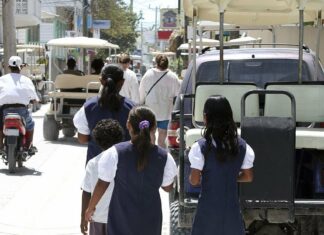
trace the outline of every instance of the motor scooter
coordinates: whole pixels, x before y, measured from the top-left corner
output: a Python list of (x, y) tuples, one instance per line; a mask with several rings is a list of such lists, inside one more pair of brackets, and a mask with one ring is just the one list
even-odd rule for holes
[(4, 143), (4, 148), (1, 152), (2, 159), (3, 159), (6, 165), (8, 165), (9, 171), (11, 173), (16, 173), (16, 166), (21, 167), (23, 166), (23, 162), (29, 159), (37, 151), (35, 147), (29, 147), (31, 148), (26, 147), (27, 133), (25, 126), (26, 124), (24, 118), (17, 113), (7, 113), (4, 117), (3, 125)]

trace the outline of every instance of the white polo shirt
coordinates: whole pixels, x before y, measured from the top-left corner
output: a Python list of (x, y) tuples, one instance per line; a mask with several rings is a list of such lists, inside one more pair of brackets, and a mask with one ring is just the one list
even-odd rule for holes
[[(98, 177), (102, 180), (108, 182), (113, 182), (114, 179), (116, 174), (118, 162), (118, 153), (115, 147), (113, 146), (107, 150), (102, 153), (102, 156), (99, 162), (98, 167)], [(166, 164), (164, 170), (163, 180), (161, 186), (162, 187), (168, 186), (172, 184), (174, 180), (174, 178), (177, 174), (177, 167), (175, 162), (172, 156), (168, 153), (167, 158)]]
[[(102, 157), (102, 153), (101, 153), (87, 163), (85, 174), (82, 184), (81, 188), (85, 191), (92, 194), (98, 180), (98, 163), (101, 157)], [(108, 211), (111, 198), (114, 186), (114, 181), (110, 181), (109, 187), (107, 189), (98, 203), (96, 207), (96, 209), (92, 217), (93, 221), (100, 223), (107, 223), (108, 217)]]
[[(191, 164), (191, 168), (196, 169), (202, 171), (204, 166), (205, 160), (205, 159), (202, 153), (199, 145), (197, 141), (196, 143), (193, 144), (190, 150), (188, 157)], [(242, 164), (241, 169), (249, 169), (253, 167), (253, 164), (255, 156), (253, 149), (246, 143), (246, 153)], [(213, 139), (212, 142), (212, 143), (216, 148), (216, 143)]]
[(139, 87), (138, 80), (135, 73), (131, 70), (130, 69), (126, 69), (124, 72), (124, 78), (125, 80), (123, 85), (121, 89), (119, 94), (122, 96), (126, 97), (131, 100), (136, 104), (139, 104)]
[(33, 100), (39, 101), (39, 99), (35, 90), (34, 84), (32, 83), (31, 79), (20, 74), (16, 73), (10, 73), (0, 77), (0, 106), (6, 104), (19, 104), (28, 105), (32, 99)]

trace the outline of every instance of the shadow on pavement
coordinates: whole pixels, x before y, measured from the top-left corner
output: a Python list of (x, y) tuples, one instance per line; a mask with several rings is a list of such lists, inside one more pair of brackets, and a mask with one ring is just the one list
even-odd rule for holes
[(5, 168), (1, 169), (0, 170), (0, 174), (3, 174), (13, 176), (23, 176), (27, 175), (36, 176), (41, 176), (42, 174), (42, 172), (36, 170), (31, 168), (28, 168), (24, 166), (19, 168), (17, 166), (16, 171), (15, 173), (9, 173), (9, 170)]
[(77, 138), (75, 137), (62, 137), (57, 140), (55, 141), (45, 141), (54, 145), (66, 145), (79, 146), (83, 147), (81, 146), (87, 147), (87, 145), (85, 144), (81, 144), (79, 143)]

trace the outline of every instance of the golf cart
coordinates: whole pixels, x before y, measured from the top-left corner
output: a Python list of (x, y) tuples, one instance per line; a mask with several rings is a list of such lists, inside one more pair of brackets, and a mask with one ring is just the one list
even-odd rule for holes
[[(324, 1), (248, 1), (232, 0), (228, 1), (184, 0), (186, 15), (193, 18), (193, 31), (196, 32), (197, 19), (208, 20), (219, 20), (219, 50), (212, 50), (198, 56), (194, 53), (182, 84), (180, 93), (177, 98), (168, 131), (169, 150), (180, 167), (175, 190), (170, 196), (170, 235), (189, 234), (200, 193), (200, 188), (192, 187), (188, 180), (190, 169), (188, 153), (193, 143), (202, 138), (203, 118), (203, 106), (207, 98), (213, 95), (224, 95), (229, 101), (233, 110), (234, 119), (238, 126), (238, 132), (255, 151), (254, 179), (252, 183), (240, 184), (239, 196), (247, 234), (324, 234), (324, 185), (323, 181), (324, 161), (324, 131), (321, 124), (324, 120), (324, 109), (322, 104), (324, 89), (324, 71), (318, 59), (318, 50), (315, 55), (309, 48), (303, 45), (303, 22), (318, 19), (318, 27), (322, 25), (319, 12), (324, 8)], [(290, 23), (297, 23), (299, 18), (299, 44), (295, 49), (290, 45), (272, 46), (263, 49), (261, 43), (257, 44), (259, 48), (244, 48), (224, 50), (225, 44), (223, 40), (224, 22), (239, 25), (268, 25)], [(193, 34), (193, 48), (196, 48), (196, 33)]]
[[(54, 57), (55, 53), (61, 53), (64, 48), (73, 48), (94, 49), (101, 48), (110, 49), (108, 48), (118, 49), (117, 45), (109, 43), (108, 41), (100, 39), (83, 37), (76, 37), (61, 38), (50, 40), (46, 45), (51, 49), (50, 54), (50, 67), (49, 71), (50, 77), (50, 81), (47, 82), (51, 87), (49, 94), (51, 101), (49, 109), (45, 114), (43, 128), (43, 135), (45, 140), (53, 141), (58, 139), (60, 130), (62, 130), (64, 137), (74, 137), (76, 130), (73, 124), (73, 119), (74, 115), (82, 106), (88, 98), (98, 95), (99, 89), (100, 88), (99, 75), (90, 75), (80, 76), (69, 74), (63, 74), (61, 70), (54, 80), (51, 76), (52, 65), (58, 67), (54, 62), (52, 58)], [(60, 49), (62, 51), (57, 51), (56, 49)]]

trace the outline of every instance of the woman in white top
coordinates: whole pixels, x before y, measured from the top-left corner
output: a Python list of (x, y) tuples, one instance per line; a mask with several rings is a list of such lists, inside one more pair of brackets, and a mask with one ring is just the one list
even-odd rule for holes
[(173, 108), (173, 100), (178, 94), (180, 87), (180, 83), (181, 83), (176, 74), (169, 70), (168, 67), (169, 64), (168, 59), (165, 55), (157, 55), (155, 60), (156, 62), (156, 68), (149, 69), (144, 75), (141, 81), (139, 89), (140, 93), (140, 103), (146, 105), (152, 109), (156, 115), (158, 131), (158, 145), (161, 147), (166, 148), (165, 139), (166, 141), (168, 123), (171, 117), (171, 113)]

